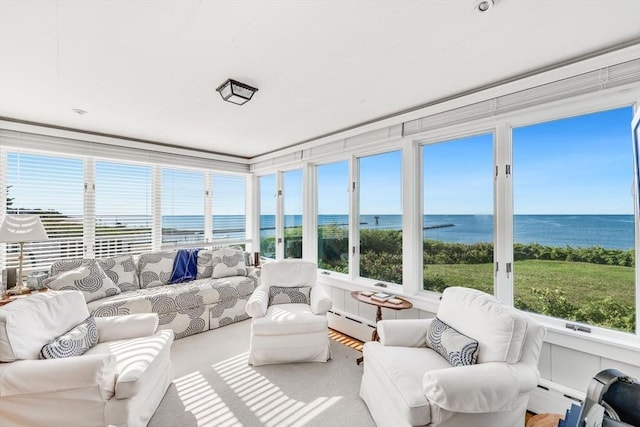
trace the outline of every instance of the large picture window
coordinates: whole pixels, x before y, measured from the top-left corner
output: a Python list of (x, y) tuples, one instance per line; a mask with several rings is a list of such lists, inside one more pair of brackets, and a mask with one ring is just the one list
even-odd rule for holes
[(402, 283), (402, 161), (401, 151), (392, 152), (358, 158), (359, 166), (359, 196), (360, 276), (376, 280), (398, 284)]
[(633, 177), (630, 125), (633, 113), (632, 107), (627, 107), (548, 122), (513, 129), (514, 205), (514, 264), (515, 303), (518, 308), (554, 317), (630, 332), (635, 330), (635, 271), (633, 198), (629, 190)]
[(423, 290), (439, 292), (450, 286), (466, 286), (493, 294), (493, 234), (493, 184), (494, 180), (493, 155), (493, 133), (435, 143), (423, 146)]
[(317, 220), (318, 228), (317, 232), (318, 244), (318, 264), (319, 268), (342, 273), (348, 273), (349, 269), (349, 161), (343, 161), (317, 166), (317, 202), (318, 216)]

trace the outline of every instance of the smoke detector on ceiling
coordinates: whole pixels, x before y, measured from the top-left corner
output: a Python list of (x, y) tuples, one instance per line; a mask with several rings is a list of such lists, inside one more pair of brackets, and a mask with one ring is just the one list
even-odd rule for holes
[(494, 0), (480, 0), (476, 2), (475, 7), (476, 12), (481, 14), (489, 12), (494, 6)]

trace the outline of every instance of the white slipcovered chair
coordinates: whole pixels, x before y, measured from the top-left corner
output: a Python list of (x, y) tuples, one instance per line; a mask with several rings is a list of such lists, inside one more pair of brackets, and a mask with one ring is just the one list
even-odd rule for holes
[[(145, 426), (154, 413), (172, 380), (170, 349), (174, 336), (171, 330), (157, 331), (158, 317), (156, 313), (95, 318), (95, 328), (90, 326), (91, 344), (95, 343), (96, 329), (98, 342), (82, 355), (49, 359), (39, 359), (42, 348), (56, 338), (73, 329), (67, 336), (78, 331), (77, 325), (84, 325), (89, 313), (82, 293), (75, 291), (49, 291), (21, 299), (0, 308), (0, 408), (0, 426)], [(59, 347), (60, 355), (77, 345)]]
[(308, 261), (290, 259), (265, 263), (262, 267), (260, 285), (253, 293), (246, 306), (246, 311), (252, 318), (249, 359), (249, 364), (256, 366), (268, 364), (302, 362), (325, 362), (331, 357), (328, 333), (328, 322), (326, 314), (332, 305), (331, 300), (322, 287), (316, 283), (317, 273), (316, 264)]
[[(523, 425), (530, 392), (537, 386), (539, 375), (537, 365), (545, 331), (543, 327), (528, 316), (511, 307), (506, 306), (490, 295), (476, 290), (451, 286), (444, 291), (437, 315), (438, 319), (467, 337), (462, 337), (453, 330), (446, 340), (444, 335), (435, 342), (433, 336), (440, 333), (430, 325), (443, 327), (436, 319), (384, 320), (377, 323), (380, 342), (369, 342), (364, 345), (364, 368), (360, 393), (377, 425), (381, 427), (417, 426), (476, 427), (511, 427)], [(438, 342), (444, 346), (455, 347), (451, 337), (467, 342), (469, 337), (477, 341), (477, 363), (463, 366), (452, 366), (449, 361), (434, 349), (427, 347), (427, 341), (436, 348)], [(466, 345), (460, 352), (448, 354), (453, 358), (471, 356), (465, 355)]]

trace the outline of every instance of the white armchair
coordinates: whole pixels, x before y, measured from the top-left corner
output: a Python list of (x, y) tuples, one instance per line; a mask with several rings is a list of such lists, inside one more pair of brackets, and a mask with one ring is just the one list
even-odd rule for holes
[(427, 333), (434, 319), (398, 320), (382, 320), (377, 325), (381, 342), (367, 342), (364, 347), (364, 369), (360, 393), (377, 425), (382, 426), (510, 427), (523, 425), (530, 392), (537, 386), (539, 375), (537, 365), (545, 331), (543, 327), (526, 315), (513, 308), (505, 306), (491, 295), (468, 288), (452, 287), (445, 289), (436, 317), (454, 329), (478, 342), (477, 363), (464, 366), (452, 366), (449, 361), (427, 345)]
[(99, 341), (81, 356), (47, 359), (38, 359), (43, 346), (88, 318), (89, 314), (82, 293), (75, 291), (49, 291), (13, 302), (0, 308), (0, 362), (0, 393), (0, 425), (15, 426), (145, 426), (155, 411), (172, 380), (170, 349), (173, 339), (173, 332), (168, 330), (157, 331), (158, 314), (143, 314), (114, 317), (94, 318)]
[(320, 285), (316, 284), (316, 263), (300, 260), (282, 260), (265, 263), (262, 268), (260, 285), (253, 293), (246, 306), (246, 311), (252, 318), (249, 359), (249, 364), (256, 366), (268, 364), (300, 362), (326, 362), (331, 357), (328, 333), (328, 322), (326, 314), (332, 307), (331, 299)]

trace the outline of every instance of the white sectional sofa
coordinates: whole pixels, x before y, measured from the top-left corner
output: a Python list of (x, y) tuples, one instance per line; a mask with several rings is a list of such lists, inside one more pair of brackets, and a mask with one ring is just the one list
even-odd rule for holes
[(229, 248), (199, 250), (197, 258), (197, 274), (195, 280), (174, 284), (169, 284), (178, 250), (147, 252), (134, 259), (130, 254), (104, 259), (73, 259), (56, 262), (51, 267), (51, 277), (44, 282), (47, 287), (57, 290), (80, 290), (84, 295), (90, 314), (100, 317), (145, 313), (158, 313), (160, 329), (172, 329), (176, 339), (247, 319), (245, 307), (247, 301), (259, 283), (259, 270), (245, 265), (245, 254), (241, 249)]

